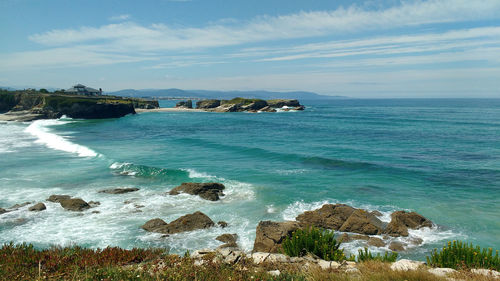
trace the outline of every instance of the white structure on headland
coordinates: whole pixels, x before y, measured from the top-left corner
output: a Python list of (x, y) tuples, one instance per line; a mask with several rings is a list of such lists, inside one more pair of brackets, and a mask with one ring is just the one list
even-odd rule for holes
[(102, 95), (102, 89), (100, 89), (98, 90), (93, 88), (87, 87), (81, 84), (78, 84), (70, 88), (65, 91), (66, 93), (83, 95), (92, 96)]

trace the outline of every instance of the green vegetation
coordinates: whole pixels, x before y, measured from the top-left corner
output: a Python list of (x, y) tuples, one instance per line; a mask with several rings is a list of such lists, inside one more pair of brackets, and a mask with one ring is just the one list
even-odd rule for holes
[(345, 256), (343, 250), (339, 249), (340, 243), (334, 237), (334, 232), (327, 230), (311, 226), (311, 227), (303, 229), (299, 229), (294, 232), (291, 237), (287, 237), (282, 244), (283, 251), (286, 255), (299, 257), (304, 256), (309, 253), (317, 256), (322, 259), (329, 261), (338, 261), (345, 260)]
[(390, 252), (384, 252), (386, 253), (382, 256), (379, 252), (378, 254), (374, 256), (367, 248), (364, 248), (364, 250), (360, 250), (358, 251), (358, 255), (356, 257), (357, 262), (375, 261), (384, 262), (395, 262), (398, 256), (398, 253), (394, 252), (388, 253)]
[(247, 105), (256, 102), (267, 102), (261, 99), (250, 99), (238, 97), (230, 100), (221, 100), (221, 104), (232, 104)]
[(447, 267), (456, 269), (475, 268), (486, 268), (500, 270), (500, 259), (498, 250), (495, 251), (494, 257), (492, 248), (485, 249), (478, 246), (474, 247), (472, 243), (470, 244), (459, 241), (452, 241), (454, 242), (449, 242), (439, 251), (436, 249), (433, 250), (430, 257), (427, 257), (427, 261), (428, 265), (436, 267)]

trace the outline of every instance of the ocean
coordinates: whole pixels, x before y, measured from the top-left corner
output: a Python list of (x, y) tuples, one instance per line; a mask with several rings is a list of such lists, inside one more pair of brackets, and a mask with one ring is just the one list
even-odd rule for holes
[[(383, 213), (383, 220), (390, 221), (390, 213), (396, 210), (416, 211), (434, 222), (435, 227), (410, 231), (410, 237), (395, 240), (422, 238), (424, 244), (410, 248), (400, 256), (423, 260), (431, 249), (442, 246), (448, 240), (460, 239), (486, 247), (500, 248), (500, 99), (335, 99), (331, 100), (301, 101), (307, 108), (304, 112), (250, 113), (164, 112), (136, 114), (118, 119), (96, 120), (40, 120), (29, 123), (0, 123), (0, 207), (4, 208), (24, 202), (44, 202), (48, 210), (36, 213), (27, 211), (27, 206), (0, 216), (0, 243), (32, 243), (37, 247), (48, 247), (52, 245), (79, 245), (92, 248), (111, 246), (132, 247), (168, 247), (173, 254), (222, 245), (214, 237), (224, 233), (238, 233), (240, 247), (251, 252), (258, 222), (264, 220), (292, 220), (300, 213), (318, 208), (326, 203), (342, 203)], [(159, 234), (145, 232), (139, 227), (149, 219), (160, 218), (168, 222), (194, 211), (202, 211), (215, 221), (225, 221), (230, 225), (224, 229), (218, 227), (163, 237)], [(169, 196), (168, 191), (183, 182), (222, 182), (227, 187), (222, 201), (213, 202), (189, 195)], [(82, 213), (65, 211), (56, 203), (45, 202), (51, 194), (65, 194), (82, 198), (87, 201), (99, 201), (100, 205)], [(102, 194), (98, 190), (136, 186), (140, 191), (120, 195)], [(357, 242), (343, 244), (347, 252), (355, 252), (362, 246)], [(175, 102), (162, 100), (161, 107), (171, 107)], [(371, 248), (375, 252), (385, 249)]]

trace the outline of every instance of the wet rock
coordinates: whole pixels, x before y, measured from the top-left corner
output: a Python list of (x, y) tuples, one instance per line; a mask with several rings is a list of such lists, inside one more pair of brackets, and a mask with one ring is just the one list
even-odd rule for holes
[(413, 245), (416, 245), (417, 246), (422, 244), (423, 243), (423, 239), (416, 237), (410, 239), (410, 243)]
[(95, 207), (100, 205), (100, 202), (98, 201), (89, 201), (88, 203), (91, 207)]
[(294, 108), (294, 110), (301, 111), (305, 110), (305, 106), (301, 105), (299, 106)]
[(351, 240), (363, 240), (368, 241), (370, 238), (370, 236), (364, 235), (354, 234), (349, 236)]
[(346, 232), (353, 232), (362, 234), (375, 235), (383, 233), (383, 223), (375, 216), (371, 214), (364, 210), (358, 209), (352, 213), (349, 217), (339, 229), (339, 231)]
[(394, 241), (390, 243), (389, 248), (391, 250), (396, 252), (400, 252), (405, 250), (405, 244), (400, 242)]
[(404, 236), (408, 236), (408, 229), (418, 229), (424, 227), (432, 227), (432, 222), (421, 215), (415, 212), (395, 211), (391, 216), (391, 222), (387, 226), (384, 232), (385, 233), (395, 237)]
[(219, 227), (224, 228), (228, 226), (228, 223), (224, 221), (220, 221), (217, 223)]
[(83, 211), (90, 208), (90, 205), (86, 202), (83, 200), (79, 198), (74, 198), (72, 199), (65, 199), (59, 200), (60, 205), (65, 209), (67, 210), (74, 211)]
[(189, 100), (185, 101), (181, 101), (177, 103), (175, 107), (178, 108), (185, 108), (192, 109), (192, 100)]
[(295, 218), (302, 226), (310, 226), (310, 225), (318, 227), (330, 229), (339, 230), (345, 222), (352, 214), (356, 209), (347, 205), (341, 204), (325, 204), (319, 209), (311, 211), (307, 211), (300, 215)]
[(47, 201), (51, 202), (60, 203), (61, 200), (64, 200), (71, 199), (71, 196), (67, 195), (51, 195), (50, 197), (46, 199)]
[(236, 235), (238, 234), (230, 234), (228, 233), (220, 235), (214, 239), (224, 243), (231, 243), (236, 242), (238, 236)]
[(265, 221), (260, 221), (256, 229), (256, 239), (255, 237), (253, 252), (265, 252), (272, 253), (279, 252), (281, 246), (280, 246), (284, 239), (292, 234), (295, 230), (299, 229), (300, 225), (299, 223), (292, 221), (279, 222)]
[(391, 269), (395, 271), (410, 271), (417, 270), (420, 266), (424, 265), (424, 263), (419, 261), (414, 261), (406, 259), (403, 259), (395, 262), (391, 265)]
[(189, 231), (208, 228), (214, 226), (214, 222), (207, 216), (201, 212), (197, 211), (197, 212), (183, 216), (167, 224), (166, 222), (158, 218), (149, 221), (141, 227), (145, 230), (148, 231), (166, 234), (171, 234)]
[(136, 204), (134, 204), (134, 207), (138, 209), (146, 207), (144, 205)]
[(381, 216), (384, 215), (380, 212), (376, 210), (375, 210), (371, 212), (369, 212), (373, 215), (377, 216)]
[(95, 214), (99, 214), (101, 212), (99, 211), (93, 211), (90, 213)]
[(41, 203), (38, 203), (32, 206), (27, 210), (31, 211), (41, 211), (46, 210), (46, 208), (45, 204)]
[(206, 100), (201, 100), (196, 103), (196, 108), (199, 109), (208, 109), (215, 108), (219, 106), (220, 106), (221, 101), (219, 100), (213, 99), (210, 99)]
[(8, 212), (8, 211), (2, 208), (0, 208), (0, 215)]
[(276, 109), (273, 108), (269, 106), (266, 106), (262, 108), (258, 111), (265, 112), (276, 112)]
[(127, 193), (134, 192), (139, 190), (139, 188), (117, 188), (113, 189), (108, 189), (99, 191), (99, 193), (114, 194), (122, 194)]
[(16, 204), (8, 208), (8, 209), (12, 210), (16, 210), (23, 207), (28, 205), (32, 203), (33, 202), (23, 202), (25, 203), (17, 204)]
[(158, 230), (168, 225), (166, 222), (159, 218), (155, 218), (148, 221), (143, 225), (140, 227), (143, 229), (150, 232), (159, 232)]
[(220, 199), (220, 196), (224, 195), (222, 191), (226, 188), (223, 184), (217, 183), (211, 182), (213, 183), (183, 183), (179, 186), (176, 187), (169, 192), (170, 195), (177, 195), (181, 193), (187, 193), (193, 195), (197, 195), (204, 199), (212, 201), (216, 201)]
[(368, 241), (367, 243), (369, 246), (380, 247), (384, 247), (386, 244), (382, 239), (375, 237), (371, 237)]

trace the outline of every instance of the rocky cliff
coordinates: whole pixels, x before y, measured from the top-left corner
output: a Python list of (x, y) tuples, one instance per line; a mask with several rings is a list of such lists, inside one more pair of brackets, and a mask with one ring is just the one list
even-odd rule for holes
[(45, 119), (58, 118), (64, 115), (72, 118), (87, 119), (116, 118), (124, 116), (128, 114), (135, 114), (135, 108), (141, 108), (150, 109), (159, 107), (158, 102), (143, 99), (125, 98), (110, 96), (88, 96), (70, 95), (62, 93), (43, 93), (31, 90), (32, 91), (0, 91), (0, 113), (5, 113), (6, 120), (29, 121), (39, 119)]
[(240, 97), (229, 100), (219, 100), (215, 99), (201, 100), (196, 103), (196, 108), (207, 111), (222, 112), (269, 112), (276, 112), (278, 109), (283, 111), (296, 110), (303, 110), (306, 108), (300, 104), (298, 100), (290, 99), (268, 100), (239, 98)]

